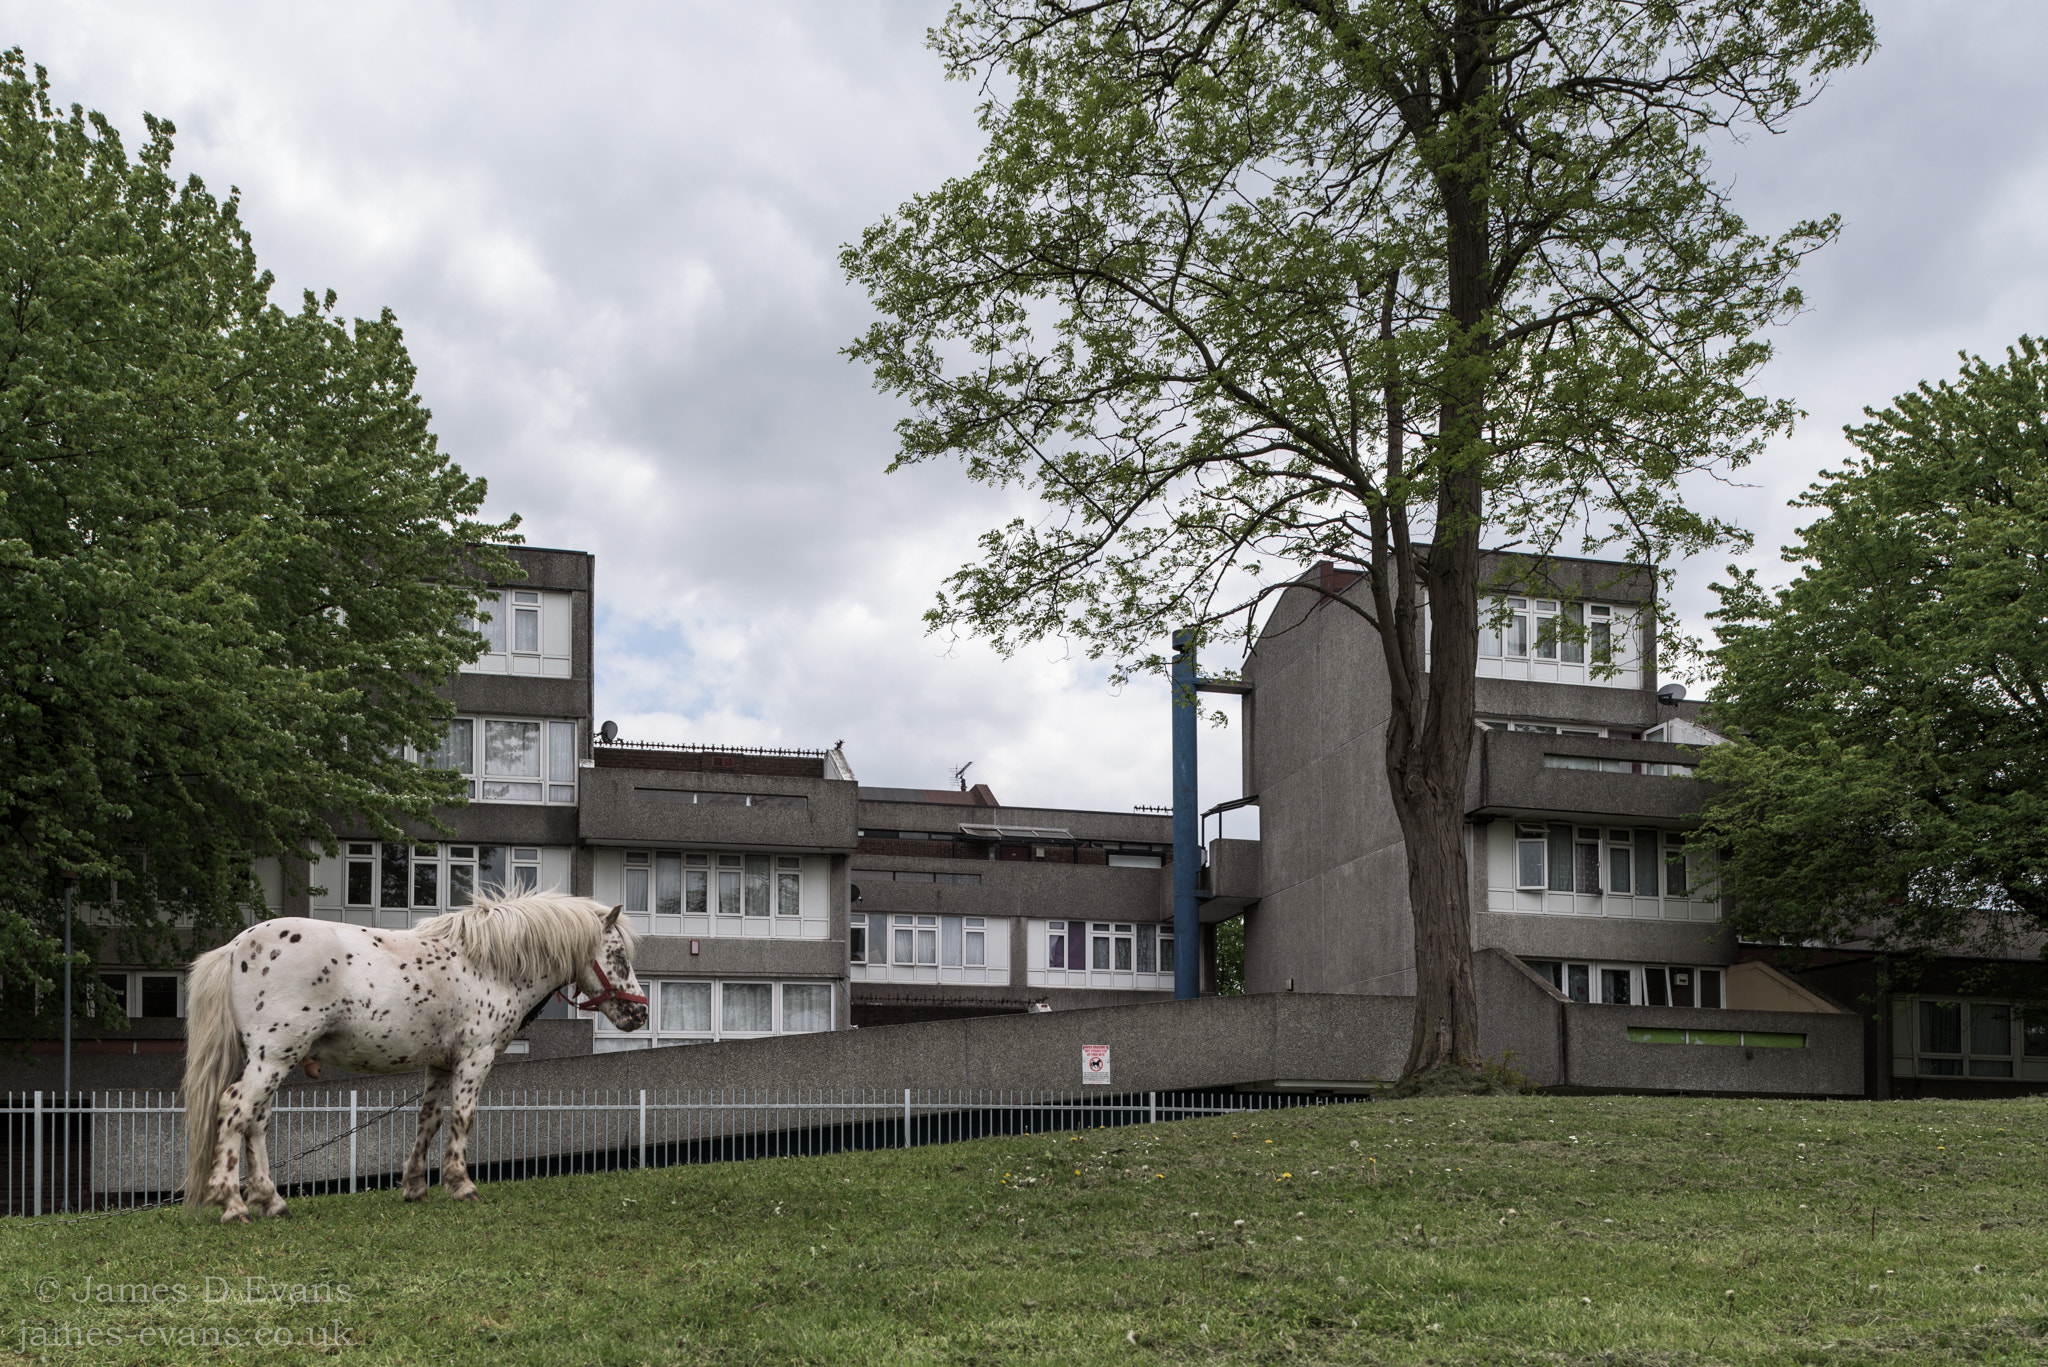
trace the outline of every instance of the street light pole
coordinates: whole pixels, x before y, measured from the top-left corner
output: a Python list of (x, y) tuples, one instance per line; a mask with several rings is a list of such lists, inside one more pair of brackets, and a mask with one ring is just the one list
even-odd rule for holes
[(72, 1095), (73, 898), (75, 881), (67, 877), (64, 892), (64, 952), (62, 1005), (63, 1023), (63, 1091), (64, 1141), (62, 1167), (65, 1177), (59, 1209), (69, 1211), (69, 1163), (72, 1149), (74, 1106)]
[(73, 899), (74, 881), (67, 879), (65, 885), (63, 910), (64, 920), (63, 934), (64, 942), (63, 988), (62, 999), (63, 1021), (63, 1092), (68, 1101), (71, 1092), (72, 1072), (72, 1007)]

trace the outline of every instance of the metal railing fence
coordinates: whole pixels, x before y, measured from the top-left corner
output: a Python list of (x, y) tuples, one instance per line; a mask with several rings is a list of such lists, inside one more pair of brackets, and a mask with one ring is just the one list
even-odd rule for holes
[[(908, 1088), (897, 1091), (834, 1089), (600, 1089), (486, 1092), (471, 1132), (468, 1164), (478, 1183), (578, 1173), (945, 1144), (987, 1137), (1109, 1128), (1339, 1102), (1356, 1098), (1282, 1093), (1192, 1092), (1088, 1093)], [(74, 1094), (6, 1093), (0, 1116), (7, 1154), (0, 1214), (32, 1216), (145, 1208), (175, 1200), (182, 1182), (185, 1137), (182, 1096), (174, 1092), (98, 1092)], [(293, 1090), (279, 1094), (273, 1107), (268, 1143), (273, 1179), (287, 1197), (397, 1187), (417, 1129), (417, 1092)], [(445, 1127), (429, 1158), (429, 1182), (438, 1182)]]

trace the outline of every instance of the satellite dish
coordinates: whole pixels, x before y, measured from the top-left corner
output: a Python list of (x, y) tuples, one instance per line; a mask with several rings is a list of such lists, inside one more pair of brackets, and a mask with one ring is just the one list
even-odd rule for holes
[(1657, 692), (1658, 702), (1663, 705), (1675, 706), (1684, 701), (1686, 696), (1686, 691), (1683, 685), (1678, 683), (1673, 683), (1662, 686)]
[(614, 721), (608, 720), (601, 725), (600, 732), (603, 743), (610, 744), (614, 742), (619, 732), (618, 724)]
[(850, 884), (850, 901), (857, 904), (863, 900), (862, 891), (858, 884)]

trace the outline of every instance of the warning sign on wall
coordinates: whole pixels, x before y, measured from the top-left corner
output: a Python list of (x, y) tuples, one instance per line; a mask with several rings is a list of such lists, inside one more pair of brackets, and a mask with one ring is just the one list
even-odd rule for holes
[(1083, 1084), (1108, 1085), (1111, 1081), (1111, 1068), (1110, 1047), (1106, 1045), (1083, 1046)]

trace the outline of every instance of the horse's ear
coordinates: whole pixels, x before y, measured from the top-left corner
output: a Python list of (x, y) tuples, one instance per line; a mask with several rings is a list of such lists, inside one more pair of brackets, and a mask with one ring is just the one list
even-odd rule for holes
[(614, 906), (604, 920), (603, 929), (607, 932), (611, 931), (616, 925), (623, 909), (623, 903)]

